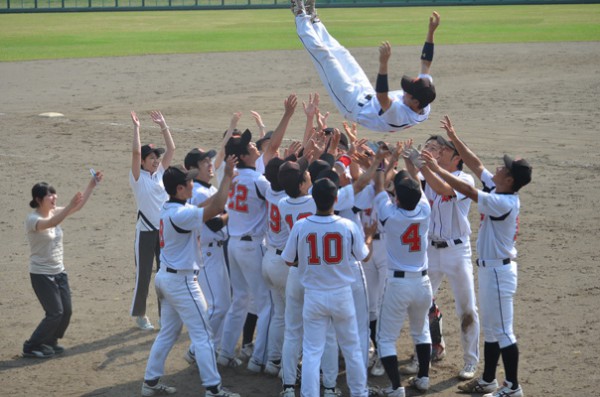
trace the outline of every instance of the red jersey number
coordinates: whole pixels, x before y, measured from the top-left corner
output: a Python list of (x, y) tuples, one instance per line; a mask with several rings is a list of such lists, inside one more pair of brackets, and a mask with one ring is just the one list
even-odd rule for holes
[(270, 230), (274, 233), (279, 233), (281, 230), (281, 217), (280, 212), (277, 206), (273, 204), (269, 204), (269, 224)]
[(159, 242), (160, 248), (164, 248), (164, 239), (163, 234), (164, 226), (162, 218), (160, 221), (159, 232)]
[[(293, 226), (294, 222), (293, 218), (291, 214), (287, 214), (285, 217), (285, 221), (291, 230)], [(296, 221), (307, 217), (313, 214), (309, 212), (305, 212), (307, 213), (301, 213), (297, 215)]]
[(421, 251), (421, 239), (419, 231), (420, 224), (414, 223), (409, 226), (401, 236), (401, 241), (403, 245), (409, 245), (409, 252)]
[[(336, 232), (337, 233), (326, 233), (322, 238), (322, 243), (321, 245), (323, 250), (322, 254), (323, 262), (330, 265), (339, 264), (343, 258), (342, 235)], [(318, 237), (316, 233), (311, 233), (307, 235), (306, 240), (309, 245), (309, 250), (308, 265), (317, 265), (321, 264), (321, 258), (319, 255), (319, 245), (317, 242)]]
[(229, 199), (228, 208), (235, 211), (242, 212), (248, 212), (247, 198), (248, 198), (248, 190), (246, 186), (238, 184), (234, 184), (231, 188), (229, 195)]

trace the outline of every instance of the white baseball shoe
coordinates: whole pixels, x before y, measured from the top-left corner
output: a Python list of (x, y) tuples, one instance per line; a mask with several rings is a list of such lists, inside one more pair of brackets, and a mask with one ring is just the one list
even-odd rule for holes
[(141, 395), (147, 397), (157, 395), (170, 395), (176, 393), (176, 388), (174, 387), (168, 386), (160, 382), (153, 386), (148, 385), (146, 382), (143, 382), (141, 391)]
[(262, 364), (257, 363), (254, 359), (250, 359), (248, 362), (247, 367), (248, 370), (255, 373), (259, 373), (262, 372), (263, 366)]
[(459, 390), (465, 393), (492, 393), (498, 388), (498, 384), (496, 378), (491, 382), (487, 382), (480, 378), (477, 378), (463, 384), (457, 386)]
[(252, 356), (254, 347), (254, 343), (246, 343), (248, 344), (244, 344), (240, 350), (240, 355), (241, 359), (245, 360), (249, 360)]
[(512, 383), (505, 380), (503, 383), (502, 387), (499, 388), (492, 393), (486, 394), (482, 397), (524, 397), (523, 391), (520, 385), (516, 389), (512, 389)]
[(383, 396), (386, 397), (405, 397), (405, 388), (403, 387), (398, 387), (397, 389), (393, 389), (389, 387), (383, 390)]
[(465, 364), (462, 370), (459, 371), (458, 377), (463, 380), (470, 380), (474, 378), (477, 371), (477, 365), (475, 364)]
[(292, 13), (296, 16), (302, 15), (307, 13), (306, 12), (305, 5), (303, 0), (291, 0), (291, 7)]
[(136, 319), (136, 323), (139, 329), (144, 330), (154, 330), (154, 327), (150, 322), (147, 316), (138, 316)]
[(341, 397), (342, 395), (341, 391), (339, 389), (335, 388), (324, 388), (324, 390), (323, 397)]
[(220, 385), (216, 386), (216, 391), (212, 391), (208, 389), (206, 389), (205, 397), (240, 397), (240, 394), (229, 391), (228, 389), (224, 388)]
[(235, 358), (228, 358), (220, 355), (217, 359), (217, 364), (218, 364), (225, 367), (231, 367), (233, 368), (238, 367), (242, 365), (242, 361), (240, 359), (233, 357)]
[(429, 389), (430, 383), (429, 377), (412, 377), (408, 379), (408, 385), (422, 392), (426, 392)]
[(265, 373), (272, 376), (278, 376), (281, 369), (281, 365), (277, 364), (273, 361), (268, 361), (266, 365), (265, 364), (264, 373)]
[(385, 370), (381, 362), (382, 361), (378, 359), (372, 367), (370, 373), (372, 374), (371, 375), (379, 377), (379, 376), (383, 376), (385, 374)]
[(280, 393), (280, 397), (296, 397), (295, 390), (293, 387), (290, 387), (286, 388), (281, 392)]

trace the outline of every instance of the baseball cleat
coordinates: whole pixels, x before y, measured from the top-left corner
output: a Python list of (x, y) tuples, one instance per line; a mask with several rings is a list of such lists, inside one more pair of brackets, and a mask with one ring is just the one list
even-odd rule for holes
[(290, 387), (286, 388), (281, 392), (280, 393), (280, 397), (296, 397), (295, 390), (293, 387)]
[(496, 378), (491, 382), (487, 382), (480, 378), (478, 378), (457, 386), (459, 390), (465, 393), (492, 393), (498, 388), (498, 384)]
[(385, 389), (384, 388), (382, 396), (387, 397), (405, 397), (405, 391), (404, 387), (398, 387), (397, 389), (393, 389), (389, 387)]
[(512, 389), (512, 385), (511, 382), (504, 380), (502, 387), (499, 388), (492, 393), (486, 394), (482, 397), (524, 397), (523, 391), (520, 385), (516, 389)]
[(335, 388), (324, 388), (324, 390), (323, 397), (341, 397), (342, 395), (341, 391), (339, 389)]
[[(228, 389), (224, 388), (220, 385), (219, 385), (214, 388), (206, 389), (205, 397), (240, 397), (240, 394), (229, 391)], [(213, 389), (215, 390), (210, 390)]]
[(262, 371), (263, 367), (263, 365), (258, 363), (254, 359), (250, 359), (248, 362), (247, 367), (248, 370), (255, 373), (259, 373)]
[(385, 370), (380, 360), (377, 360), (373, 366), (372, 365), (371, 372), (370, 370), (371, 375), (379, 377), (379, 376), (383, 376), (385, 374)]
[(429, 377), (412, 377), (408, 379), (408, 385), (422, 392), (426, 392), (429, 388), (430, 382)]
[(278, 376), (281, 369), (281, 365), (276, 363), (273, 361), (268, 361), (266, 365), (265, 364), (264, 372), (269, 375), (276, 376)]
[(254, 348), (254, 344), (252, 343), (246, 343), (248, 344), (244, 344), (240, 350), (240, 356), (242, 359), (247, 360), (251, 358), (253, 353)]
[(150, 322), (147, 316), (138, 316), (136, 319), (136, 323), (139, 329), (148, 331), (150, 330), (154, 330), (154, 327)]
[(462, 370), (459, 372), (458, 377), (461, 379), (466, 380), (470, 380), (474, 378), (477, 370), (477, 365), (473, 364), (465, 364)]
[(164, 384), (159, 382), (153, 386), (148, 385), (145, 381), (143, 383), (141, 391), (142, 396), (147, 397), (157, 395), (170, 395), (176, 393), (176, 388), (174, 387), (168, 386)]
[(242, 361), (240, 359), (236, 358), (228, 358), (223, 356), (219, 356), (217, 359), (217, 364), (221, 365), (221, 366), (234, 368), (242, 365)]
[(195, 353), (188, 349), (184, 354), (183, 359), (190, 365), (196, 365), (196, 362)]
[(303, 0), (291, 0), (291, 7), (292, 13), (296, 16), (298, 16), (306, 13), (304, 2)]

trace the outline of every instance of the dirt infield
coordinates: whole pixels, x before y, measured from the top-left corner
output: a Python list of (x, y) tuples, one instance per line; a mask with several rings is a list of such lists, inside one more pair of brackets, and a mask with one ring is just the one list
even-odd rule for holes
[[(139, 393), (148, 353), (155, 334), (137, 330), (128, 315), (134, 283), (133, 247), (135, 206), (128, 180), (132, 132), (129, 110), (136, 110), (142, 122), (142, 141), (162, 144), (159, 129), (149, 120), (149, 110), (161, 109), (171, 127), (177, 148), (176, 163), (193, 147), (215, 148), (234, 111), (244, 112), (240, 126), (256, 130), (249, 110), (259, 111), (269, 128), (274, 128), (283, 110), (283, 98), (295, 91), (303, 100), (315, 89), (322, 95), (323, 109), (331, 111), (330, 125), (339, 126), (341, 118), (329, 101), (304, 51), (179, 55), (0, 63), (0, 119), (3, 147), (0, 153), (2, 195), (0, 278), (0, 361), (1, 395), (100, 396), (133, 396)], [(497, 166), (504, 152), (527, 157), (534, 167), (533, 183), (522, 192), (518, 263), (520, 280), (515, 307), (515, 326), (521, 352), (520, 377), (526, 395), (593, 395), (600, 377), (595, 371), (600, 350), (596, 341), (600, 326), (596, 308), (600, 297), (598, 244), (600, 189), (599, 140), (597, 122), (600, 93), (600, 43), (502, 44), (498, 45), (438, 46), (432, 70), (438, 93), (429, 122), (399, 134), (382, 136), (360, 130), (361, 135), (390, 141), (412, 137), (421, 142), (430, 133), (438, 133), (438, 120), (447, 112), (461, 135), (490, 169)], [(76, 190), (83, 189), (89, 177), (88, 167), (105, 171), (105, 180), (83, 210), (65, 222), (65, 262), (70, 278), (75, 312), (63, 343), (68, 349), (63, 356), (43, 361), (20, 358), (21, 347), (43, 315), (29, 282), (28, 247), (23, 227), (33, 183), (44, 180), (56, 186), (63, 206)], [(445, 314), (445, 331), (449, 355), (432, 369), (430, 396), (455, 396), (458, 372), (462, 359), (452, 298), (445, 283), (438, 299)], [(189, 339), (183, 334), (168, 360), (165, 381), (178, 387), (179, 396), (201, 395), (202, 389), (197, 372), (181, 359)], [(222, 369), (224, 384), (246, 396), (277, 396), (280, 389), (277, 379), (253, 375), (245, 369)], [(395, 47), (390, 66), (390, 85), (397, 88), (401, 74), (417, 72), (419, 47)], [(369, 75), (374, 77), (377, 69), (376, 47), (352, 50)], [(299, 137), (304, 128), (304, 113), (299, 107), (289, 129), (289, 137)], [(398, 343), (401, 361), (408, 357), (412, 343), (405, 333)], [(151, 291), (149, 315), (156, 320), (155, 291)], [(41, 118), (41, 112), (61, 112), (65, 118)], [(372, 384), (387, 385), (385, 377), (369, 379)], [(348, 396), (343, 372), (338, 382)], [(478, 215), (473, 210), (474, 242)]]

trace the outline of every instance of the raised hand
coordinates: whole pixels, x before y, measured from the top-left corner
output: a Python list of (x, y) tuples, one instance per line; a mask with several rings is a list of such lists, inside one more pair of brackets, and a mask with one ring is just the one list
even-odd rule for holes
[(288, 114), (293, 114), (297, 105), (297, 95), (295, 94), (290, 94), (284, 101), (284, 105), (285, 113)]
[(380, 64), (387, 64), (391, 56), (392, 51), (391, 50), (391, 46), (389, 42), (387, 41), (383, 41), (379, 48), (379, 60)]
[(164, 117), (160, 111), (155, 110), (150, 113), (150, 114), (152, 121), (157, 124), (162, 128), (160, 129), (164, 129), (168, 128)]
[[(259, 128), (265, 128), (265, 126), (262, 120), (262, 118), (260, 114), (258, 112), (254, 111), (250, 111), (251, 115), (254, 119), (256, 123)], [(240, 115), (241, 117), (241, 112)]]
[(448, 115), (445, 115), (443, 120), (440, 121), (441, 125), (440, 129), (441, 128), (445, 130), (449, 139), (453, 141), (457, 139), (457, 135), (450, 119)]
[(308, 105), (307, 103), (303, 101), (303, 105), (304, 111), (307, 117), (314, 117), (318, 110), (319, 102), (320, 98), (318, 93), (311, 94), (309, 93)]
[(430, 170), (434, 172), (439, 172), (440, 168), (438, 163), (436, 159), (432, 156), (432, 154), (424, 150), (421, 154), (421, 158), (423, 162), (427, 165)]
[(438, 12), (434, 11), (429, 19), (429, 32), (433, 33), (436, 30), (440, 23), (440, 16)]
[(233, 155), (228, 155), (225, 161), (225, 169), (224, 171), (225, 175), (231, 178), (233, 177), (234, 169), (234, 168), (238, 161), (237, 157)]
[(137, 116), (135, 111), (131, 111), (131, 116), (134, 126), (138, 127), (139, 129), (140, 125), (140, 122)]

